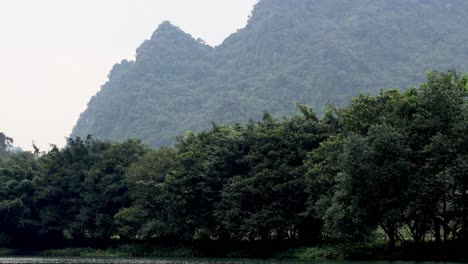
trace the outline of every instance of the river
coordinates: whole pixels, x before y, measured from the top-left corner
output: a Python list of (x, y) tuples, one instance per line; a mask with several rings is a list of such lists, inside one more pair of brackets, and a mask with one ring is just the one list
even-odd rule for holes
[(94, 258), (72, 257), (55, 257), (51, 258), (37, 257), (0, 257), (0, 264), (70, 264), (68, 263), (77, 264), (305, 264), (309, 263), (314, 264), (417, 264), (433, 264), (430, 262), (397, 262), (375, 261), (310, 261), (288, 260), (276, 260), (272, 259), (264, 260), (240, 259), (159, 259), (131, 258)]

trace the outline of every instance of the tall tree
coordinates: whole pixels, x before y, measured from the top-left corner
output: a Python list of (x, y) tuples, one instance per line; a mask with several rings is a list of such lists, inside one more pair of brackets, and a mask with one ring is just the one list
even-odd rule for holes
[(56, 243), (60, 244), (64, 239), (81, 239), (85, 236), (76, 226), (76, 219), (84, 202), (82, 195), (84, 190), (83, 185), (86, 175), (92, 166), (102, 158), (102, 152), (110, 147), (110, 143), (97, 141), (89, 137), (84, 140), (79, 138), (73, 139), (68, 139), (67, 145), (61, 150), (55, 147), (49, 152), (41, 157), (39, 161), (41, 165), (40, 177), (35, 178), (33, 182), (36, 191), (35, 206), (38, 210), (42, 225), (39, 231), (50, 243)]
[(13, 139), (9, 137), (7, 137), (4, 133), (0, 132), (0, 157), (6, 155), (8, 150), (8, 146), (9, 148), (13, 142)]
[(138, 161), (147, 152), (147, 148), (138, 140), (128, 140), (122, 143), (114, 143), (100, 153), (100, 158), (94, 162), (90, 168), (85, 173), (84, 179), (82, 179), (82, 189), (80, 194), (82, 200), (79, 212), (73, 224), (76, 232), (83, 234), (85, 238), (105, 241), (109, 241), (113, 236), (118, 234), (117, 226), (114, 220), (114, 215), (118, 213), (122, 208), (129, 206), (131, 202), (126, 179), (126, 175), (131, 165)]
[(39, 164), (34, 156), (30, 153), (25, 152), (10, 155), (8, 160), (0, 160), (0, 246), (21, 247), (33, 247), (37, 242), (37, 238), (39, 234), (36, 230), (40, 229), (41, 224), (38, 218), (38, 210), (35, 206), (34, 202), (35, 196), (35, 190), (33, 184), (34, 179), (38, 176), (40, 169)]

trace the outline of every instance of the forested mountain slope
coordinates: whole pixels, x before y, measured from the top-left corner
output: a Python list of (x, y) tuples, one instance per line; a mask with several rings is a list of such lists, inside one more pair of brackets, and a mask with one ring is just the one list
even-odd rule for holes
[(123, 140), (127, 138), (140, 138), (152, 146), (171, 145), (176, 135), (184, 134), (188, 130), (198, 130), (208, 127), (211, 121), (224, 123), (241, 122), (251, 117), (258, 118), (265, 110), (276, 116), (286, 115), (296, 112), (294, 101), (310, 105), (319, 112), (326, 103), (339, 105), (360, 92), (374, 93), (386, 87), (407, 88), (424, 80), (424, 72), (431, 70), (443, 70), (454, 67), (461, 71), (468, 71), (468, 2), (464, 0), (313, 0), (261, 0), (255, 7), (247, 26), (233, 34), (217, 47), (210, 47), (167, 22), (160, 25), (151, 38), (138, 47), (136, 61), (123, 61), (112, 69), (108, 81), (97, 95), (93, 97), (73, 130), (72, 136), (84, 136), (91, 134), (100, 139)]

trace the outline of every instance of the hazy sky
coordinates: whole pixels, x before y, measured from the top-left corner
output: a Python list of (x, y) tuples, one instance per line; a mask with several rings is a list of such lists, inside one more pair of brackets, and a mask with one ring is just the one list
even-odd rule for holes
[(62, 146), (89, 100), (107, 80), (107, 75), (114, 64), (124, 59), (133, 59), (137, 47), (146, 39), (150, 38), (153, 32), (162, 21), (168, 20), (196, 38), (200, 37), (212, 45), (220, 44), (228, 35), (245, 26), (248, 16), (257, 0), (39, 0), (0, 0), (0, 131), (14, 138), (16, 145), (30, 151), (33, 140), (42, 150), (48, 149), (50, 143)]

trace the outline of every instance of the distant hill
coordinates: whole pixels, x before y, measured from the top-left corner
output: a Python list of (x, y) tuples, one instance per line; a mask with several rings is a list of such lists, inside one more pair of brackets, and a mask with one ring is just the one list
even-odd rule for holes
[(109, 75), (109, 80), (91, 100), (72, 132), (72, 136), (84, 136), (91, 134), (100, 139), (123, 140), (127, 138), (139, 138), (153, 146), (169, 145), (173, 143), (176, 135), (184, 134), (186, 130), (199, 130), (208, 126), (210, 122), (234, 123), (244, 121), (251, 117), (259, 118), (265, 110), (277, 116), (290, 114), (296, 111), (294, 101), (309, 104), (319, 112), (326, 103), (340, 105), (359, 92), (375, 93), (382, 88), (395, 87), (404, 88), (421, 83), (427, 70), (444, 70), (454, 67), (461, 71), (468, 71), (468, 0), (262, 0), (255, 7), (247, 26), (227, 38), (222, 45), (213, 48), (193, 38), (168, 22), (164, 22), (137, 50), (136, 61), (124, 61), (114, 66)]

